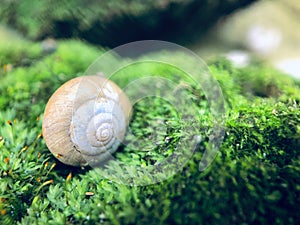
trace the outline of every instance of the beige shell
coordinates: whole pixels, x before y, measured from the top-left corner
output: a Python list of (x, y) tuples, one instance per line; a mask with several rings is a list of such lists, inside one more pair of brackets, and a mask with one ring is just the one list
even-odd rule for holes
[(107, 159), (111, 153), (115, 152), (119, 145), (123, 140), (130, 117), (131, 109), (130, 102), (121, 89), (114, 83), (101, 76), (83, 76), (71, 80), (62, 85), (50, 98), (45, 109), (42, 128), (43, 132), (43, 136), (47, 146), (54, 156), (63, 163), (74, 166), (84, 166), (88, 164), (92, 166), (97, 165)]

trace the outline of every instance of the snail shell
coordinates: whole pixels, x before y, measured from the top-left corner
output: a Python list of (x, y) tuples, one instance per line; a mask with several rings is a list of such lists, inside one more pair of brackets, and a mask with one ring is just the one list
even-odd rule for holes
[(114, 83), (101, 76), (83, 76), (71, 80), (62, 85), (51, 97), (48, 102), (45, 109), (42, 128), (43, 132), (43, 136), (47, 146), (54, 156), (63, 163), (74, 166), (84, 166), (88, 164), (92, 166), (97, 165), (107, 159), (118, 147), (123, 140), (130, 117), (131, 107), (129, 100), (120, 88)]

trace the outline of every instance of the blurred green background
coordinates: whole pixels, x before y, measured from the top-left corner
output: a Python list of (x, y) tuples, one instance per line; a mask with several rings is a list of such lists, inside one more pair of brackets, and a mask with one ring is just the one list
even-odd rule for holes
[(48, 37), (57, 38), (64, 38), (77, 37), (102, 46), (114, 47), (132, 41), (148, 39), (162, 39), (168, 41), (177, 41), (181, 43), (189, 43), (203, 33), (216, 22), (219, 18), (228, 14), (238, 8), (255, 1), (251, 0), (226, 0), (222, 1), (214, 0), (153, 0), (136, 1), (128, 0), (120, 0), (102, 1), (88, 0), (84, 1), (74, 0), (64, 0), (60, 1), (46, 0), (42, 1), (38, 0), (29, 1), (29, 0), (20, 1), (2, 0), (0, 12), (2, 22), (18, 30), (24, 35), (34, 40), (41, 40)]

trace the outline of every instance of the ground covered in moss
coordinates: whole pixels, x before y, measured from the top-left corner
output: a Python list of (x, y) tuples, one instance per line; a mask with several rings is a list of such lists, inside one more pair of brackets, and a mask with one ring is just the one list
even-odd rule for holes
[[(109, 178), (100, 176), (97, 170), (89, 168), (82, 169), (64, 166), (51, 155), (42, 138), (41, 129), (44, 108), (51, 94), (64, 82), (74, 77), (83, 75), (87, 68), (105, 49), (93, 47), (79, 40), (71, 40), (59, 41), (55, 52), (51, 54), (44, 53), (39, 44), (22, 39), (13, 39), (8, 35), (10, 46), (0, 41), (0, 174), (1, 178), (0, 189), (0, 224), (7, 224), (297, 224), (300, 220), (299, 210), (300, 200), (300, 82), (292, 79), (261, 63), (257, 63), (242, 69), (237, 69), (224, 59), (219, 58), (209, 62), (209, 68), (221, 86), (225, 100), (226, 113), (225, 128), (225, 136), (217, 157), (206, 171), (202, 173), (198, 170), (200, 159), (207, 146), (212, 123), (208, 105), (200, 89), (186, 80), (180, 80), (181, 72), (161, 66), (157, 68), (146, 67), (170, 78), (174, 76), (191, 98), (191, 108), (201, 112), (194, 132), (201, 134), (202, 140), (197, 146), (195, 152), (182, 169), (176, 174), (160, 183), (136, 187), (133, 180), (126, 185), (114, 182)], [(125, 138), (128, 144), (120, 147), (114, 157), (125, 163), (142, 167), (155, 164), (163, 160), (176, 150), (178, 142), (190, 137), (181, 131), (188, 124), (180, 124), (172, 106), (160, 99), (149, 98), (135, 105), (130, 127), (133, 133)], [(141, 149), (135, 149), (132, 145), (133, 135), (146, 140), (153, 131), (148, 129), (148, 125), (158, 120), (168, 122), (167, 135), (156, 139), (162, 142), (153, 144), (151, 140), (145, 141)], [(108, 172), (122, 174), (121, 168), (113, 163), (109, 163), (105, 166)], [(141, 71), (132, 67), (126, 73), (133, 77), (141, 76)], [(124, 82), (129, 76), (119, 76), (118, 84)], [(166, 134), (157, 132), (157, 136)]]

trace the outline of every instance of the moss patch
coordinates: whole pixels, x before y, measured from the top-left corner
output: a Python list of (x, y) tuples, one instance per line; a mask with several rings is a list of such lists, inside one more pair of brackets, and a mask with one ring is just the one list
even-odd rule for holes
[[(198, 119), (199, 124), (193, 132), (201, 134), (202, 140), (192, 157), (178, 173), (163, 182), (147, 186), (129, 186), (116, 183), (100, 176), (97, 170), (72, 168), (60, 164), (47, 149), (41, 135), (41, 121), (45, 105), (50, 95), (64, 82), (73, 77), (82, 75), (84, 71), (104, 50), (98, 49), (76, 40), (58, 42), (58, 48), (56, 52), (41, 58), (36, 58), (28, 67), (18, 63), (23, 54), (22, 48), (15, 47), (13, 56), (0, 52), (0, 57), (5, 64), (9, 63), (14, 65), (10, 71), (2, 71), (0, 78), (0, 173), (1, 177), (0, 190), (1, 224), (177, 224), (295, 224), (299, 221), (300, 187), (300, 157), (299, 153), (300, 128), (299, 83), (264, 65), (253, 65), (243, 69), (234, 68), (229, 62), (223, 59), (217, 59), (209, 64), (210, 69), (222, 88), (225, 97), (227, 113), (226, 124), (226, 135), (218, 155), (207, 171), (200, 173), (198, 169), (199, 163), (207, 144), (212, 122), (207, 103), (199, 87), (193, 85), (187, 80), (182, 80), (184, 92), (190, 96), (193, 103), (190, 108), (203, 112)], [(180, 115), (166, 102), (158, 98), (148, 98), (136, 105), (130, 126), (133, 134), (139, 138), (149, 139), (149, 124), (159, 121), (168, 122), (166, 132), (156, 133), (158, 142), (145, 141), (141, 149), (135, 149), (130, 144), (134, 136), (127, 135), (128, 146), (122, 146), (115, 156), (120, 161), (141, 167), (155, 164), (163, 160), (172, 153), (180, 138), (189, 138), (187, 134), (181, 132), (182, 127), (189, 126), (188, 121), (182, 124), (178, 119)], [(163, 66), (155, 69), (167, 77), (176, 74), (176, 79), (181, 77), (180, 72)], [(107, 171), (113, 173), (121, 169), (112, 162), (107, 164)], [(133, 77), (140, 77), (141, 71), (133, 68), (126, 71)], [(35, 53), (36, 43), (31, 43), (26, 51)], [(123, 75), (124, 80), (131, 77)]]

